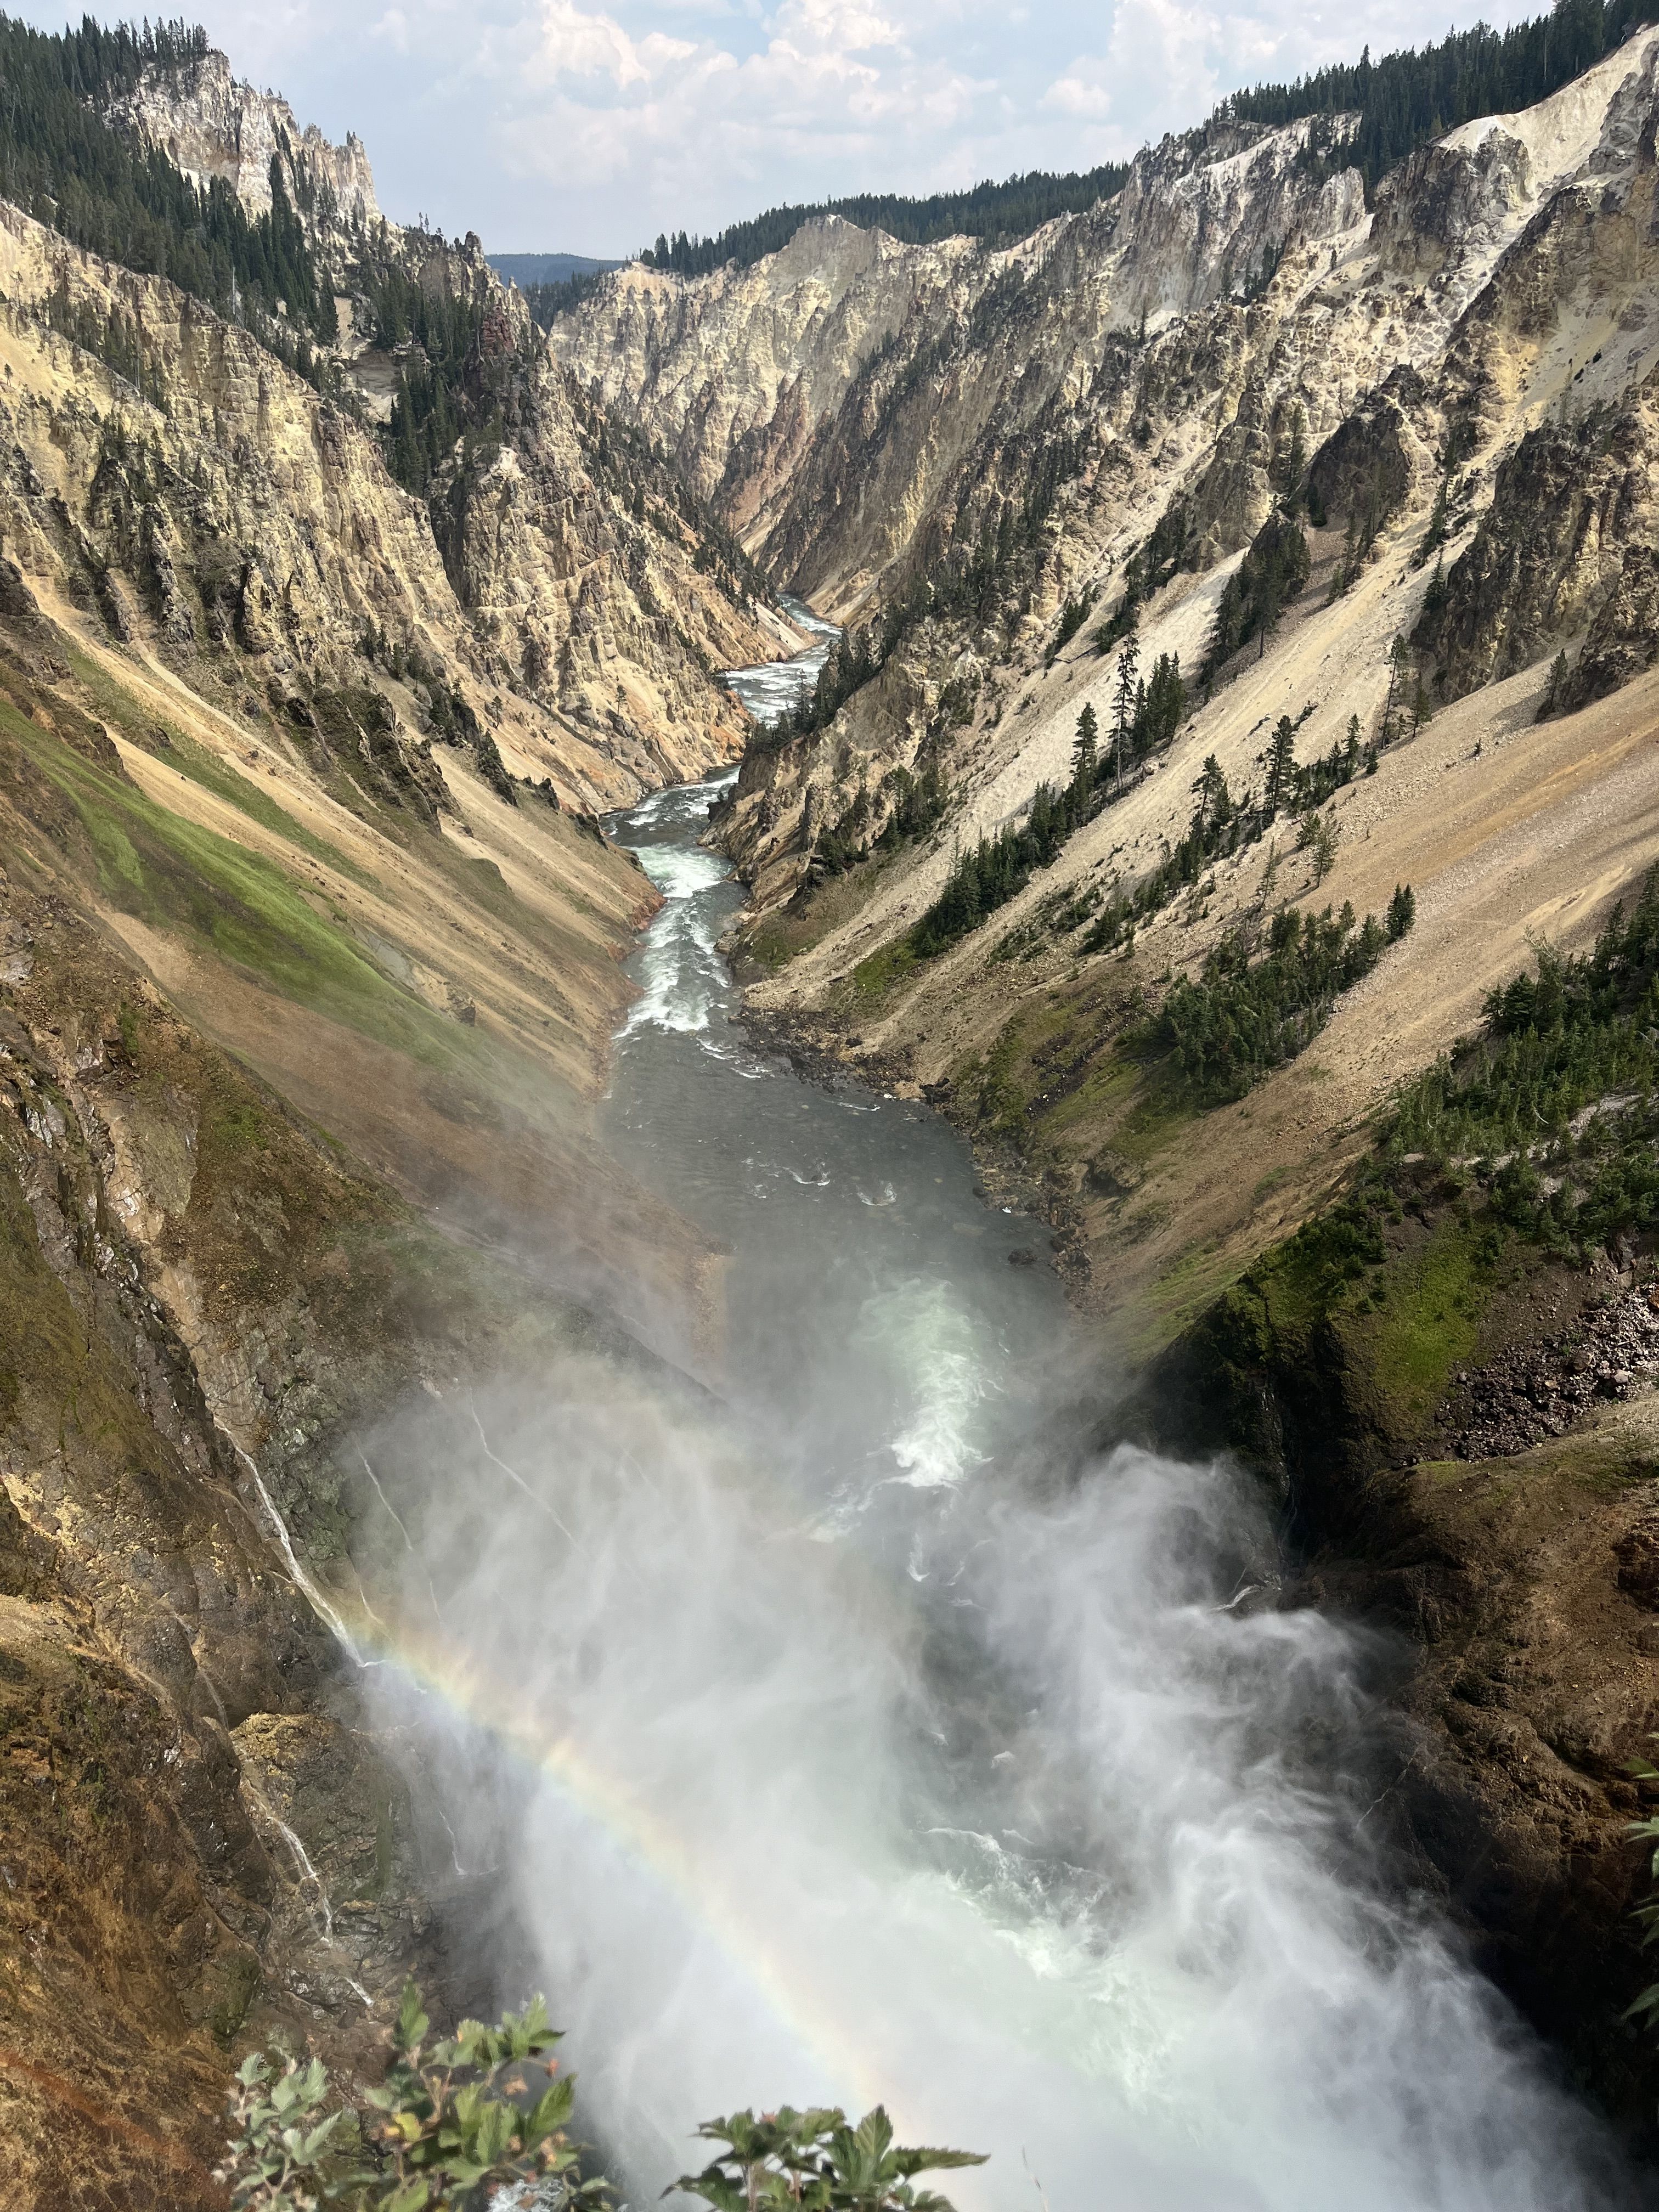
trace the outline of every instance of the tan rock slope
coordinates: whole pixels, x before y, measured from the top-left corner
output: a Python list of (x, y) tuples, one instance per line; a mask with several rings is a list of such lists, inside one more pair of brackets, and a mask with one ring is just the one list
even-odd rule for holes
[(331, 1588), (355, 1601), (348, 1443), (399, 1405), (469, 1405), (471, 1386), (584, 1352), (601, 1364), (714, 1355), (718, 1261), (690, 1226), (621, 1176), (595, 1143), (592, 1113), (629, 990), (619, 965), (656, 898), (638, 868), (604, 842), (592, 812), (732, 756), (742, 720), (708, 672), (788, 641), (767, 605), (731, 587), (730, 548), (683, 485), (547, 357), (476, 251), (380, 228), (362, 149), (335, 154), (209, 57), (174, 106), (141, 90), (126, 121), (258, 204), (274, 144), (295, 198), (339, 213), (328, 238), (399, 260), (413, 283), (481, 302), (502, 434), (462, 440), (426, 502), (394, 483), (354, 385), (349, 291), (341, 358), (311, 380), (171, 284), (109, 264), (0, 204), (0, 2120), (9, 2207), (215, 2206), (216, 2112), (239, 2050), (279, 2030), (350, 2069), (379, 2062), (379, 2018), (411, 1964), (438, 1978), (448, 1926), (474, 1904), (362, 1718), (352, 1669), (328, 1627)]
[(441, 1406), (496, 1375), (531, 1375), (575, 1348), (636, 1361), (641, 1337), (692, 1358), (716, 1263), (689, 1226), (618, 1176), (592, 1139), (589, 1108), (628, 990), (617, 963), (653, 896), (636, 869), (544, 799), (510, 804), (465, 765), (355, 749), (334, 723), (327, 761), (295, 724), (259, 728), (201, 698), (153, 649), (113, 641), (94, 605), (85, 610), (0, 562), (0, 2110), (10, 2196), (21, 2207), (213, 2204), (214, 2112), (240, 2041), (284, 2028), (352, 2069), (377, 2048), (372, 2016), (468, 1899), (447, 1893), (398, 1773), (360, 1724), (350, 1669), (325, 1626), (331, 1583), (356, 1600), (340, 1490), (358, 1471), (345, 1443), (412, 1395)]
[[(323, 528), (334, 544), (259, 544), (251, 515), (188, 512), (164, 478), (152, 490), (155, 528), (185, 541), (184, 599), (148, 577), (173, 644), (183, 649), (200, 635), (187, 570), (204, 521), (219, 544), (211, 569), (256, 563), (255, 602), (362, 578), (333, 595), (327, 639), (307, 606), (307, 636), (337, 665), (372, 622), (404, 653), (414, 645), (483, 723), (514, 775), (552, 787), (578, 808), (605, 807), (737, 756), (743, 720), (715, 676), (793, 643), (757, 575), (738, 572), (695, 497), (551, 362), (519, 294), (489, 270), (475, 236), (456, 243), (388, 222), (379, 209), (367, 153), (354, 137), (340, 149), (297, 125), (285, 101), (236, 81), (222, 53), (179, 67), (155, 67), (108, 112), (116, 127), (165, 153), (196, 180), (222, 178), (256, 217), (270, 210), (272, 161), (334, 286), (340, 335), (333, 404), (253, 362), (239, 332), (182, 347), (174, 331), (204, 314), (167, 286), (86, 265), (54, 236), (13, 248), (14, 301), (106, 353), (111, 309), (137, 325), (156, 400), (171, 414), (174, 379), (197, 408), (184, 435), (216, 440), (218, 483), (232, 481), (239, 435), (256, 455), (267, 450), (260, 406), (292, 416), (281, 438), (293, 465), (297, 417), (307, 416), (337, 485), (331, 516), (310, 504), (309, 537)], [(389, 352), (374, 344), (370, 289), (392, 271), (431, 299), (463, 301), (481, 312), (481, 337), (468, 373), (480, 420), (434, 485), (430, 516), (389, 481), (361, 423), (387, 421), (401, 372), (420, 368), (419, 345), (405, 337)], [(232, 365), (223, 386), (190, 392), (204, 352), (217, 343)], [(372, 575), (383, 543), (410, 590), (377, 590)], [(142, 407), (129, 427), (137, 438), (161, 431)], [(269, 499), (260, 517), (283, 528)]]

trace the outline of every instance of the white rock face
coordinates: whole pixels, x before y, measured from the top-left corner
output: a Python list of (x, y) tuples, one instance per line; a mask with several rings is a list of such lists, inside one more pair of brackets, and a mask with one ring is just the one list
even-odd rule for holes
[[(1143, 153), (1115, 200), (1058, 220), (1005, 252), (963, 240), (915, 248), (818, 224), (769, 261), (690, 281), (621, 271), (557, 329), (553, 345), (579, 375), (694, 462), (757, 556), (826, 613), (856, 621), (1022, 531), (1036, 550), (1030, 591), (1000, 609), (1006, 644), (953, 611), (913, 630), (911, 644), (817, 738), (774, 750), (746, 769), (727, 836), (765, 906), (793, 891), (816, 831), (927, 745), (948, 747), (955, 836), (993, 831), (1066, 767), (1072, 726), (1085, 696), (1107, 722), (1113, 670), (1079, 640), (1045, 673), (1064, 602), (1114, 607), (1126, 559), (1178, 507), (1192, 529), (1188, 563), (1143, 619), (1143, 657), (1177, 648), (1188, 672), (1204, 652), (1224, 568), (1267, 520), (1298, 444), (1306, 463), (1338, 436), (1320, 469), (1337, 543), (1353, 508), (1385, 477), (1390, 512), (1413, 535), (1366, 604), (1382, 645), (1416, 626), (1428, 572), (1412, 565), (1455, 431), (1463, 533), (1445, 546), (1449, 568), (1522, 437), (1547, 416), (1620, 399), (1659, 363), (1659, 230), (1654, 223), (1659, 30), (1650, 29), (1533, 111), (1474, 124), (1419, 150), (1382, 183), (1369, 213), (1358, 175), (1314, 157), (1307, 126), (1194, 134)], [(806, 995), (845, 971), (850, 944), (889, 935), (935, 895), (950, 865), (951, 838), (889, 873), (873, 909), (789, 967), (773, 989)], [(1613, 574), (1638, 629), (1644, 586), (1615, 547), (1577, 592), (1544, 580), (1532, 593), (1527, 656), (1548, 646), (1560, 609), (1592, 622)], [(1369, 672), (1339, 714), (1339, 645), (1320, 665), (1335, 726), (1310, 726), (1322, 749), (1374, 707), (1371, 630), (1354, 647)], [(1220, 696), (1206, 714), (1211, 748), (1242, 786), (1261, 742), (1250, 726), (1233, 731)], [(1171, 777), (1158, 836), (1180, 835), (1191, 775)], [(1483, 632), (1457, 648), (1471, 667), (1492, 650)], [(1044, 490), (1040, 522), (1026, 521), (1034, 485)]]
[(234, 79), (228, 57), (212, 50), (201, 61), (176, 70), (151, 69), (135, 91), (111, 106), (107, 119), (159, 149), (198, 185), (217, 177), (230, 185), (252, 216), (267, 213), (271, 206), (270, 163), (278, 159), (290, 201), (305, 210), (318, 195), (312, 220), (319, 234), (376, 226), (382, 220), (366, 149), (354, 132), (340, 148), (331, 144), (314, 125), (301, 131), (287, 100)]
[[(298, 627), (299, 653), (337, 660), (363, 616), (404, 638), (417, 635), (439, 603), (444, 617), (432, 632), (503, 702), (502, 752), (512, 771), (538, 782), (545, 773), (578, 805), (607, 805), (736, 757), (746, 726), (715, 672), (758, 659), (772, 643), (744, 593), (725, 588), (690, 523), (645, 469), (620, 467), (606, 453), (603, 416), (544, 355), (521, 295), (495, 276), (475, 235), (457, 245), (384, 222), (364, 145), (354, 134), (339, 148), (299, 125), (287, 101), (236, 79), (224, 54), (211, 51), (198, 64), (148, 71), (137, 90), (108, 111), (115, 127), (162, 152), (197, 182), (222, 179), (254, 216), (270, 210), (273, 162), (328, 271), (339, 285), (340, 350), (374, 420), (386, 421), (404, 358), (374, 349), (354, 313), (363, 264), (395, 260), (428, 297), (460, 298), (483, 310), (481, 356), (505, 364), (505, 439), (490, 469), (473, 482), (461, 441), (433, 483), (431, 511), (389, 482), (373, 441), (349, 440), (357, 550), (369, 514), (410, 543), (428, 606), (415, 611), (377, 574), (352, 575), (349, 557), (331, 603)], [(203, 320), (166, 287), (144, 295), (141, 317), (157, 326)], [(145, 555), (152, 568), (187, 568), (161, 522), (148, 526)], [(294, 558), (286, 546), (259, 570), (292, 598)], [(65, 281), (122, 291), (124, 279), (86, 263)], [(177, 596), (179, 643), (200, 628), (186, 585)], [(227, 334), (228, 350), (259, 354), (255, 342)], [(270, 361), (264, 372), (272, 388), (293, 382)], [(301, 399), (299, 409), (329, 426), (331, 413)]]
[(869, 356), (935, 301), (956, 267), (976, 251), (966, 239), (916, 249), (832, 216), (807, 223), (784, 248), (747, 270), (730, 266), (694, 280), (630, 264), (611, 275), (601, 306), (555, 326), (552, 349), (602, 400), (647, 421), (676, 454), (705, 498), (725, 493), (734, 513), (746, 520), (763, 480), (787, 471), (800, 438), (832, 413)]
[[(1194, 464), (1232, 465), (1283, 404), (1301, 404), (1311, 449), (1401, 362), (1426, 369), (1444, 357), (1455, 325), (1540, 210), (1565, 188), (1629, 176), (1655, 95), (1659, 30), (1650, 29), (1526, 115), (1485, 118), (1422, 150), (1382, 184), (1371, 216), (1357, 171), (1320, 176), (1305, 121), (1273, 131), (1219, 125), (1143, 151), (1114, 201), (1056, 220), (1006, 252), (961, 239), (914, 247), (831, 218), (805, 225), (777, 255), (691, 280), (630, 266), (556, 325), (550, 343), (581, 381), (662, 439), (780, 579), (823, 594), (824, 611), (848, 612), (916, 548), (951, 538), (971, 487), (963, 472), (988, 469), (1048, 411), (1067, 410), (1069, 431), (1122, 447), (1133, 412), (1104, 351), (1113, 336), (1146, 337), (1142, 390), (1177, 376), (1191, 396), (1133, 473), (1170, 488)], [(1242, 494), (1213, 479), (1204, 499), (1218, 552), (1240, 544), (1265, 514), (1266, 483)], [(1126, 530), (1145, 529), (1138, 497), (1119, 518)], [(921, 381), (921, 405), (903, 404), (901, 388)]]

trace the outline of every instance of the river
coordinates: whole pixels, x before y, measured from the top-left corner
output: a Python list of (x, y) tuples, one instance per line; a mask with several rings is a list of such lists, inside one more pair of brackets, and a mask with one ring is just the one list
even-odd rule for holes
[(1377, 1851), (1370, 1818), (1391, 1752), (1368, 1692), (1365, 1640), (1316, 1613), (1273, 1605), (1273, 1532), (1250, 1486), (1228, 1469), (1091, 1449), (1103, 1383), (1061, 1297), (1040, 1224), (985, 1205), (961, 1140), (922, 1108), (853, 1085), (808, 1083), (748, 1033), (719, 942), (742, 897), (702, 836), (723, 779), (659, 793), (612, 823), (665, 897), (631, 965), (640, 994), (620, 1037), (603, 1130), (617, 1154), (729, 1253), (727, 1343), (699, 1394), (612, 1379), (583, 1361), (471, 1408), (481, 1449), (467, 1483), (446, 1465), (413, 1528), (410, 1599), (442, 1632), (448, 1711), (471, 1716), (508, 1684), (513, 1719), (487, 1732), (452, 1719), (428, 1766), (445, 1778), (457, 1871), (487, 1864), (514, 1930), (501, 1974), (544, 1981), (580, 2078), (579, 2108), (642, 2203), (694, 2157), (696, 2123), (742, 2105), (888, 2102), (902, 2137), (991, 2152), (987, 2167), (945, 2179), (959, 2206), (1133, 2212), (1578, 2212), (1632, 2202), (1599, 2127), (1559, 2088), (1529, 2037)]

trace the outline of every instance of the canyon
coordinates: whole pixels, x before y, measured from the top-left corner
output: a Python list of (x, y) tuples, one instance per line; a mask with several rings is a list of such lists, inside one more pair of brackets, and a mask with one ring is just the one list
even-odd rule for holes
[[(1492, 2057), (1480, 2106), (1516, 2161), (1510, 2202), (1591, 2204), (1603, 2153), (1469, 1958), (1551, 2041), (1577, 2087), (1637, 2130), (1651, 2114), (1656, 2070), (1622, 2013), (1649, 1978), (1630, 1913), (1644, 1893), (1633, 1776), (1659, 1698), (1650, 1238), (1490, 1267), (1470, 1260), (1465, 1188), (1425, 1182), (1352, 1274), (1308, 1260), (1362, 1181), (1390, 1097), (1466, 1036), (1545, 939), (1583, 951), (1659, 856), (1653, 664), (1659, 32), (1646, 28), (1538, 104), (1440, 134), (1372, 183), (1349, 160), (1356, 118), (1264, 125), (1226, 113), (1144, 152), (1113, 198), (1013, 239), (909, 244), (812, 216), (778, 252), (690, 278), (629, 263), (605, 276), (545, 334), (475, 239), (400, 228), (381, 213), (368, 157), (240, 82), (215, 52), (149, 64), (98, 96), (121, 141), (297, 223), (334, 302), (316, 346), (121, 264), (0, 203), (0, 2124), (20, 2204), (217, 2205), (217, 2114), (234, 2057), (274, 2035), (319, 2049), (350, 2088), (374, 2077), (385, 2020), (414, 1970), (453, 2011), (497, 2002), (526, 1945), (562, 1974), (604, 2111), (640, 2172), (681, 2153), (656, 2126), (677, 2068), (711, 2100), (791, 2089), (715, 2079), (732, 2053), (760, 2065), (748, 1979), (660, 1913), (697, 1852), (658, 1843), (681, 1802), (699, 1809), (712, 1927), (752, 1929), (761, 1904), (798, 1986), (859, 2017), (863, 1954), (791, 1899), (863, 1898), (868, 1942), (915, 1948), (884, 2058), (919, 2100), (933, 2038), (966, 2080), (991, 2027), (948, 2002), (947, 1955), (988, 1963), (1154, 1893), (1134, 2017), (1188, 1969), (1146, 1837), (1079, 1808), (1115, 1771), (1055, 1717), (1099, 1685), (1066, 1671), (1089, 1651), (1123, 1716), (1167, 1684), (1189, 1757), (1168, 1789), (1149, 1741), (1133, 1771), (1171, 1863), (1212, 1815), (1251, 1867), (1250, 1958), (1277, 1908), (1316, 1868), (1322, 1952), (1360, 2035), (1443, 2002), (1442, 2074)], [(1145, 1025), (1276, 902), (1416, 915), (1306, 1046), (1224, 1103), (1172, 1104), (1146, 1068)], [(1086, 705), (1109, 746), (1125, 646), (1179, 659), (1188, 696), (1169, 738), (1025, 881), (954, 941), (916, 952), (963, 854), (1027, 820), (1071, 775)], [(1180, 2165), (1143, 2111), (1109, 2137), (1148, 2203), (1180, 2185), (1280, 2202), (1274, 2145), (1327, 2139), (1287, 2079), (1228, 2044), (1215, 2062), (1263, 2127), (1217, 2120), (1199, 2096), (1203, 2039), (1147, 2040), (1167, 2057)], [(1261, 787), (1274, 723), (1309, 763), (1362, 747), (1307, 833), (1223, 851), (1107, 945), (1090, 940), (1188, 836), (1212, 768), (1237, 793)], [(1309, 1796), (1253, 1792), (1201, 1716), (1246, 1680), (1241, 1739), (1327, 1743), (1393, 1887), (1450, 1932), (1425, 1935), (1331, 1874)], [(1100, 2154), (1044, 2038), (1092, 2048), (1104, 1997), (1075, 1962), (1016, 2072), (1077, 2182)], [(435, 338), (464, 327), (459, 412), (418, 489), (399, 453)], [(701, 1711), (728, 1646), (751, 1668), (731, 1698), (747, 1827), (705, 1802)], [(1218, 653), (1217, 617), (1294, 523), (1306, 565), (1256, 634)], [(604, 1808), (629, 1861), (662, 1878), (549, 1906), (600, 1847), (569, 1813)], [(696, 2040), (666, 1961), (712, 1958), (724, 2040)], [(1367, 2105), (1365, 2202), (1395, 2203), (1403, 2157)], [(884, 1789), (922, 1806), (938, 1864), (894, 1856)], [(817, 651), (757, 719), (723, 678)], [(770, 1765), (780, 1732), (836, 1746), (848, 1783)], [(988, 1835), (994, 1814), (1099, 1855), (1085, 1868)], [(593, 1969), (608, 1944), (657, 2008), (641, 2024)], [(1292, 1991), (1282, 2049), (1317, 2071), (1321, 2036)], [(1419, 2094), (1409, 2036), (1380, 2070), (1398, 2103)], [(1283, 1859), (1252, 1857), (1273, 1807), (1294, 1804)], [(1029, 1641), (1049, 1592), (1066, 1651)], [(1037, 1583), (998, 1582), (1004, 1552), (1042, 1563)], [(637, 1762), (596, 1781), (569, 1747)]]

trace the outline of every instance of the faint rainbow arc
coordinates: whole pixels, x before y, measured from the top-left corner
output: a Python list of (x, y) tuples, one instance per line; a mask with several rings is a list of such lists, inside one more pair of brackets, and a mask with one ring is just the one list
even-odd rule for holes
[(865, 2110), (882, 2100), (882, 2090), (867, 2067), (857, 2042), (830, 2017), (812, 2014), (799, 1995), (799, 1977), (791, 1974), (760, 1929), (672, 1829), (567, 1730), (555, 1734), (472, 1655), (438, 1646), (435, 1639), (400, 1622), (395, 1634), (366, 1608), (351, 1607), (360, 1617), (350, 1624), (354, 1642), (447, 1705), (555, 1785), (580, 1814), (594, 1822), (717, 1943), (728, 1960), (762, 1996), (779, 2021), (836, 2082), (847, 2082)]

